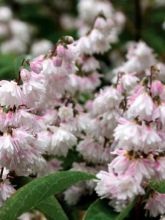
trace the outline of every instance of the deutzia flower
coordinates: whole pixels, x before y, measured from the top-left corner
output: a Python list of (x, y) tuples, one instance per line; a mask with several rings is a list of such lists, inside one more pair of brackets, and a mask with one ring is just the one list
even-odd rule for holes
[(93, 111), (93, 113), (96, 114), (100, 114), (105, 112), (111, 109), (112, 108), (113, 108), (120, 103), (122, 98), (120, 93), (114, 88), (112, 87), (107, 88), (109, 87), (107, 87), (98, 94), (93, 102), (93, 107), (92, 105)]
[(48, 151), (55, 155), (62, 156), (66, 156), (68, 152), (69, 149), (75, 145), (76, 145), (77, 141), (77, 139), (73, 134), (68, 131), (65, 130), (61, 128), (53, 127), (55, 128), (51, 128), (53, 132), (51, 144), (50, 151)]
[(0, 207), (3, 205), (4, 201), (10, 197), (13, 193), (15, 193), (16, 190), (14, 188), (9, 182), (8, 180), (4, 180), (6, 181), (2, 181), (0, 184)]
[(18, 175), (25, 175), (34, 172), (45, 163), (45, 162), (41, 155), (41, 151), (40, 144), (32, 135), (28, 133), (24, 130), (19, 128), (15, 129), (11, 129), (11, 133), (7, 133), (0, 137), (0, 156), (1, 166), (4, 166), (10, 170), (14, 170), (17, 174)]
[(97, 194), (103, 198), (112, 198), (110, 197), (120, 200), (133, 199), (135, 195), (142, 194), (144, 194), (144, 190), (143, 189), (140, 185), (138, 181), (134, 178), (128, 175), (121, 175), (117, 176), (111, 173), (105, 172), (106, 171), (102, 171), (97, 174), (97, 177), (99, 180), (97, 184), (96, 189)]
[(152, 99), (146, 92), (142, 92), (142, 93), (137, 95), (137, 97), (134, 97), (134, 101), (133, 99), (132, 101), (130, 96), (129, 106), (130, 105), (128, 112), (128, 115), (131, 117), (138, 117), (138, 116), (142, 119), (147, 119), (152, 116), (153, 111), (154, 109), (154, 105)]
[(8, 106), (12, 107), (17, 106), (24, 104), (25, 100), (24, 99), (23, 93), (20, 87), (21, 86), (18, 86), (16, 82), (12, 81), (8, 81), (2, 80), (4, 81), (0, 81), (0, 102), (1, 106)]
[(160, 194), (155, 192), (155, 193), (152, 194), (154, 195), (151, 195), (146, 204), (145, 207), (145, 208), (148, 212), (149, 210), (150, 216), (155, 217), (156, 217), (161, 214), (162, 215), (164, 215), (165, 213), (165, 194)]

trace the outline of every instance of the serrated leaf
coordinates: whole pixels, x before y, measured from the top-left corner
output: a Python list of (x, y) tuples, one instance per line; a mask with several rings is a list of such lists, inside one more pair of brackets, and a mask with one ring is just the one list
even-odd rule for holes
[(60, 204), (57, 199), (53, 196), (47, 198), (38, 205), (37, 204), (36, 209), (40, 211), (44, 214), (47, 219), (52, 220), (58, 220), (56, 219), (64, 220), (68, 220), (68, 218), (62, 208)]
[(11, 197), (7, 200), (1, 208), (0, 211), (0, 220), (14, 220), (23, 213), (35, 208), (35, 207), (45, 199), (49, 197), (54, 194), (64, 191), (67, 188), (76, 183), (80, 181), (87, 180), (94, 178), (96, 177), (92, 175), (87, 173), (86, 173), (75, 171), (60, 171), (62, 172), (57, 172), (54, 174), (50, 174), (50, 175), (39, 178), (32, 181), (21, 188)]
[(149, 183), (149, 187), (155, 191), (160, 192), (158, 193), (164, 194), (165, 192), (165, 180), (161, 180), (163, 181), (152, 181)]
[(114, 212), (110, 206), (109, 206), (107, 201), (105, 200), (96, 200), (88, 209), (86, 214), (83, 219), (84, 220), (115, 220), (116, 216), (117, 218), (118, 213)]

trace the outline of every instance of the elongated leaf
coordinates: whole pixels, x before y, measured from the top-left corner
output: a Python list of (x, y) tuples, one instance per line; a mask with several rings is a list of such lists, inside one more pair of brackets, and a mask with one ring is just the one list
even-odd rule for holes
[(62, 208), (60, 204), (57, 199), (53, 196), (47, 198), (38, 205), (37, 205), (36, 209), (40, 211), (50, 220), (59, 220), (57, 219), (64, 220), (68, 220), (68, 218)]
[(118, 214), (119, 213), (114, 212), (110, 206), (109, 206), (107, 201), (105, 200), (96, 200), (88, 209), (86, 215), (85, 215), (83, 220), (115, 220)]
[(165, 192), (165, 180), (161, 180), (163, 181), (151, 181), (149, 184), (150, 188), (151, 188), (156, 191), (162, 194), (164, 194)]
[(121, 213), (117, 213), (109, 206), (107, 201), (105, 200), (96, 200), (88, 209), (86, 215), (85, 215), (83, 220), (123, 220), (127, 217), (128, 217), (130, 212), (133, 208), (135, 204), (135, 200), (128, 205)]
[(81, 180), (88, 180), (94, 178), (94, 176), (93, 175), (81, 172), (73, 171), (64, 171), (60, 172), (56, 172), (58, 173), (47, 175), (49, 176), (42, 177), (32, 181), (21, 188), (14, 195), (8, 199), (0, 210), (0, 220), (14, 220), (23, 213), (30, 210), (30, 209), (34, 209), (42, 200), (47, 198), (56, 193), (62, 192), (63, 191), (67, 188)]

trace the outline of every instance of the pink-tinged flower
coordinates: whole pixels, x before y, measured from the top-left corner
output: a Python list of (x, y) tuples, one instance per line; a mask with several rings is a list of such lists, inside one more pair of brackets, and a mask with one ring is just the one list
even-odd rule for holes
[(97, 72), (95, 73), (90, 74), (92, 75), (86, 76), (80, 76), (73, 74), (69, 76), (69, 81), (67, 91), (69, 91), (73, 94), (77, 92), (77, 91), (84, 92), (90, 92), (96, 89), (100, 84), (100, 76)]
[(37, 140), (41, 143), (40, 147), (42, 148), (45, 153), (48, 153), (50, 148), (52, 137), (52, 133), (50, 131), (44, 130), (37, 133)]
[(7, 133), (0, 137), (0, 160), (1, 166), (4, 166), (10, 170), (14, 170), (15, 171), (17, 175), (26, 175), (30, 173), (34, 172), (39, 168), (45, 164), (45, 162), (41, 155), (42, 151), (42, 149), (40, 146), (40, 142), (32, 135), (28, 133), (24, 130), (19, 128), (15, 129), (11, 129), (10, 133)]
[(110, 110), (115, 107), (118, 106), (122, 99), (122, 97), (121, 95), (115, 88), (111, 87), (107, 87), (99, 93), (96, 97), (93, 102), (93, 111), (94, 115), (101, 114), (105, 112)]
[(141, 142), (141, 138), (140, 125), (139, 125), (134, 121), (129, 121), (123, 118), (122, 117), (119, 121), (120, 124), (114, 129), (114, 136), (116, 141), (118, 141), (118, 146), (119, 146), (123, 147), (129, 145), (127, 146), (134, 145), (130, 147), (136, 146), (140, 146)]
[(132, 74), (125, 74), (120, 78), (119, 85), (121, 88), (122, 88), (120, 92), (124, 92), (124, 91), (128, 92), (134, 88), (137, 84), (139, 80), (137, 77)]
[(159, 215), (164, 215), (165, 213), (165, 194), (160, 194), (155, 192), (155, 193), (152, 194), (148, 200), (145, 206), (145, 209), (149, 212), (150, 216), (155, 217), (157, 217)]
[(77, 50), (80, 51), (80, 54), (92, 54), (91, 45), (91, 43), (88, 37), (86, 36), (84, 36), (80, 38), (77, 43)]
[(161, 143), (162, 140), (160, 136), (156, 130), (150, 126), (143, 125), (139, 125), (134, 121), (129, 121), (125, 119), (121, 119), (119, 120), (120, 124), (114, 129), (114, 136), (116, 141), (118, 141), (118, 142), (117, 146), (129, 150), (139, 151), (138, 150), (142, 151), (146, 153), (156, 149), (157, 145)]
[(5, 132), (8, 126), (9, 127), (15, 125), (15, 115), (14, 113), (10, 111), (7, 113), (6, 113), (2, 111), (0, 113), (0, 130), (1, 132)]
[(153, 98), (155, 96), (159, 96), (160, 97), (164, 90), (164, 85), (158, 80), (154, 80), (151, 85), (151, 91)]
[(112, 173), (107, 172), (103, 171), (101, 171), (96, 175), (99, 180), (97, 180), (97, 184), (95, 189), (98, 195), (103, 198), (110, 198), (114, 199), (121, 200), (133, 199), (135, 195), (140, 195), (144, 194), (144, 191), (140, 184), (135, 178), (128, 175), (115, 175)]
[(71, 147), (75, 146), (77, 142), (77, 138), (70, 132), (62, 128), (54, 127), (51, 128), (51, 129), (53, 132), (52, 136), (51, 145), (49, 150), (49, 154), (50, 153), (54, 155), (62, 156), (66, 156), (68, 152), (68, 151)]
[(39, 56), (31, 61), (30, 63), (30, 67), (32, 71), (33, 72), (34, 72), (39, 74), (42, 70), (43, 66), (42, 68), (42, 63), (44, 59), (44, 56), (42, 55), (40, 56)]
[(151, 150), (155, 150), (157, 148), (158, 144), (159, 144), (163, 141), (162, 140), (158, 133), (155, 129), (150, 126), (142, 125), (141, 128), (141, 147), (143, 148), (144, 152), (149, 152)]
[(114, 153), (118, 155), (108, 166), (109, 173), (110, 172), (112, 172), (117, 175), (125, 175), (134, 177), (139, 183), (146, 179), (149, 179), (154, 176), (155, 172), (154, 167), (154, 163), (155, 161), (151, 158), (143, 158), (142, 156), (138, 158), (137, 156), (137, 158), (132, 155), (129, 155), (129, 152), (128, 152), (124, 150), (118, 150), (114, 152)]
[[(34, 114), (32, 114), (29, 110), (25, 109), (22, 108), (22, 109), (17, 110), (15, 114), (14, 113), (14, 118), (13, 121), (15, 122), (11, 124), (15, 126), (16, 127), (22, 127), (29, 131), (33, 133), (33, 132), (37, 132), (41, 130), (42, 130), (43, 126), (43, 125), (39, 119), (38, 121), (38, 116)], [(10, 124), (7, 125), (10, 126)]]
[(77, 150), (81, 153), (85, 160), (86, 160), (90, 162), (98, 163), (101, 162), (101, 157), (104, 149), (103, 148), (100, 143), (99, 143), (95, 141), (93, 140), (95, 139), (90, 138), (86, 137), (88, 138), (84, 138), (86, 139), (82, 141), (81, 140), (77, 147)]
[[(24, 95), (26, 98), (26, 102), (25, 104), (30, 107), (36, 107), (34, 106), (40, 104), (45, 95), (46, 90), (45, 85), (45, 80), (43, 75), (41, 74), (37, 74), (33, 72), (28, 72), (27, 70), (23, 70), (21, 71), (21, 75), (23, 82), (23, 83), (22, 87)], [(25, 73), (29, 76), (28, 77), (24, 77)], [(23, 73), (23, 78), (22, 76)]]
[(151, 97), (145, 92), (141, 92), (143, 93), (137, 95), (134, 99), (134, 101), (132, 101), (130, 100), (129, 104), (128, 115), (131, 117), (140, 117), (142, 119), (147, 119), (151, 117), (153, 113), (154, 108), (154, 104)]
[(153, 118), (152, 116), (153, 120), (159, 119), (164, 129), (165, 127), (165, 103), (164, 102), (162, 103), (156, 108), (155, 109), (153, 114)]
[(159, 157), (158, 157), (154, 164), (154, 168), (156, 173), (156, 176), (160, 179), (165, 179), (165, 156), (161, 156)]
[(130, 44), (130, 45), (128, 49), (127, 60), (122, 66), (117, 69), (118, 73), (120, 71), (129, 73), (136, 72), (140, 73), (140, 72), (144, 71), (148, 68), (149, 68), (156, 63), (155, 55), (153, 53), (152, 49), (147, 46), (144, 42), (140, 42), (138, 43), (134, 43)]
[(81, 114), (78, 118), (78, 129), (79, 131), (84, 132), (89, 136), (95, 137), (97, 139), (99, 138), (100, 130), (99, 120), (98, 120), (95, 118), (91, 118), (89, 114)]
[(82, 70), (86, 72), (94, 71), (100, 68), (100, 65), (98, 61), (93, 57), (88, 57), (86, 58), (87, 57), (83, 58), (82, 59), (80, 63), (82, 66)]
[(39, 119), (39, 121), (40, 119), (42, 123), (43, 122), (46, 126), (55, 124), (58, 116), (58, 112), (56, 110), (52, 109), (46, 109), (43, 114)]
[(0, 183), (0, 207), (3, 205), (4, 201), (10, 197), (13, 193), (15, 193), (16, 190), (14, 188), (9, 182), (10, 181), (6, 180)]
[(107, 37), (105, 33), (101, 32), (101, 30), (95, 29), (93, 29), (90, 34), (89, 36), (89, 40), (91, 45), (91, 49), (92, 53), (96, 53), (100, 54), (98, 53), (102, 54), (108, 50), (110, 49), (110, 45), (109, 41), (106, 40)]
[(121, 113), (120, 110), (116, 109), (106, 112), (100, 116), (101, 118), (99, 122), (100, 126), (100, 134), (105, 137), (109, 139), (111, 139), (113, 136), (113, 132), (118, 123), (117, 123), (119, 118), (120, 118)]
[(7, 81), (4, 80), (0, 81), (0, 105), (3, 106), (8, 106), (12, 107), (21, 105), (25, 103), (25, 102), (22, 90), (21, 90), (20, 86), (18, 86), (16, 82), (12, 81)]

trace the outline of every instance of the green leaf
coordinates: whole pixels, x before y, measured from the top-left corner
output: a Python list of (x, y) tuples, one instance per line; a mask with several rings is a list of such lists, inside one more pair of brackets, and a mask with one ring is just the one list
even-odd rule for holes
[(68, 220), (68, 218), (62, 208), (60, 204), (57, 199), (53, 196), (47, 198), (38, 205), (37, 204), (36, 209), (42, 212), (45, 216), (46, 217), (50, 220), (58, 220), (56, 219), (64, 220)]
[(165, 192), (165, 180), (161, 180), (163, 181), (152, 181), (149, 183), (149, 187), (155, 191), (160, 192), (158, 193), (164, 194)]
[(0, 211), (0, 220), (13, 220), (15, 219), (23, 213), (35, 208), (35, 207), (45, 199), (51, 196), (52, 195), (63, 191), (67, 188), (76, 183), (80, 181), (87, 180), (94, 178), (96, 177), (92, 175), (87, 173), (86, 173), (74, 171), (60, 171), (62, 172), (57, 172), (54, 174), (50, 174), (50, 175), (35, 179), (21, 188), (11, 197), (7, 200), (1, 208)]
[(88, 209), (86, 215), (85, 215), (83, 220), (115, 220), (118, 214), (119, 213), (114, 212), (110, 206), (109, 206), (107, 201), (105, 200), (96, 200)]
[(96, 200), (88, 209), (86, 215), (85, 215), (83, 220), (123, 220), (127, 218), (125, 217), (128, 217), (135, 204), (135, 200), (128, 205), (120, 214), (115, 212), (114, 211), (108, 204), (109, 203), (105, 200)]

